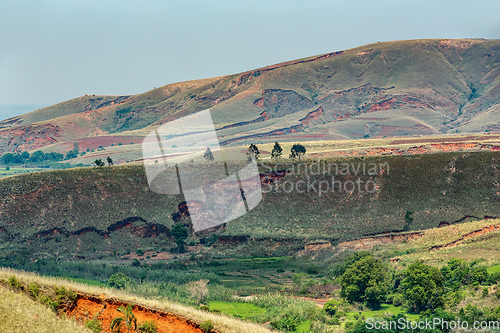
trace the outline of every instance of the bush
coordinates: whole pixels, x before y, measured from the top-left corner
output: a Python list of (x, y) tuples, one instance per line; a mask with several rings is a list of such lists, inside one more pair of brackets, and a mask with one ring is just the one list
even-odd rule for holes
[(39, 296), (39, 302), (44, 305), (48, 306), (50, 308), (54, 311), (55, 311), (58, 305), (58, 303), (54, 301), (49, 297), (43, 294)]
[(213, 323), (209, 320), (201, 323), (200, 328), (202, 330), (206, 333), (210, 332), (214, 327)]
[(331, 316), (334, 316), (336, 313), (338, 309), (338, 305), (336, 301), (334, 300), (330, 300), (324, 304), (323, 308), (326, 313)]
[(482, 292), (482, 297), (487, 297), (489, 295), (489, 291), (487, 287), (485, 287)]
[(138, 256), (143, 256), (144, 255), (144, 251), (142, 249), (138, 249), (137, 248), (136, 253)]
[(297, 327), (300, 322), (298, 318), (296, 316), (292, 315), (286, 315), (283, 317), (278, 319), (271, 322), (271, 326), (278, 330), (287, 331), (295, 331)]
[(401, 306), (403, 302), (403, 296), (399, 294), (395, 294), (397, 295), (394, 295), (392, 302), (393, 305), (397, 307)]
[(138, 331), (142, 333), (156, 333), (158, 332), (158, 328), (156, 323), (155, 322), (151, 320), (152, 321), (146, 321), (138, 326)]
[(115, 288), (120, 289), (124, 289), (129, 282), (130, 284), (131, 279), (124, 274), (120, 272), (115, 274), (114, 274), (109, 278), (108, 283), (109, 286)]
[(30, 283), (28, 287), (28, 292), (30, 296), (36, 299), (37, 298), (38, 298), (40, 291), (40, 287), (35, 283)]
[(10, 276), (12, 277), (9, 277), (8, 281), (11, 287), (16, 290), (22, 290), (22, 285), (20, 281), (14, 276)]
[(84, 326), (90, 330), (95, 333), (100, 333), (102, 330), (102, 326), (99, 320), (95, 319), (90, 319), (92, 320), (87, 320), (84, 324)]
[(55, 288), (56, 298), (56, 302), (57, 306), (61, 306), (62, 305), (66, 307), (70, 306), (72, 304), (76, 301), (77, 296), (75, 292), (67, 289), (64, 286), (60, 288), (56, 287)]

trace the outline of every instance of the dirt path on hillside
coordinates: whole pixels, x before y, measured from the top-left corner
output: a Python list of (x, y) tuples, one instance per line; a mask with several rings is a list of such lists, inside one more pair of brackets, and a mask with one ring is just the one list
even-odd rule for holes
[(310, 301), (314, 302), (317, 306), (322, 308), (326, 302), (327, 302), (333, 298), (316, 299), (316, 298), (305, 297), (293, 296), (293, 298), (297, 299)]
[(500, 224), (496, 224), (498, 225), (491, 225), (468, 233), (464, 235), (453, 241), (443, 245), (437, 245), (432, 247), (431, 250), (438, 250), (440, 249), (452, 247), (465, 240), (472, 238), (499, 230), (500, 230)]
[[(121, 305), (125, 307), (129, 304), (118, 300), (81, 294), (78, 294), (77, 300), (74, 307), (66, 312), (67, 316), (73, 318), (82, 323), (96, 316), (101, 323), (104, 332), (111, 333), (110, 326), (112, 319), (123, 315), (116, 310)], [(133, 305), (133, 312), (137, 319), (138, 324), (148, 321), (155, 321), (158, 327), (158, 333), (204, 333), (197, 324), (188, 319), (169, 313), (153, 309), (138, 305)], [(120, 332), (126, 332), (123, 328)]]

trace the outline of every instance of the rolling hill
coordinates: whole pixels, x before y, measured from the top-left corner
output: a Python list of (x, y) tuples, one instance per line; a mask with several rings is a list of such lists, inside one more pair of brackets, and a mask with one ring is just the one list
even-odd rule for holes
[[(443, 40), (413, 40), (377, 43), (346, 50), (281, 63), (237, 74), (167, 85), (141, 94), (129, 96), (105, 96), (87, 95), (5, 120), (0, 122), (0, 153), (11, 151), (30, 151), (42, 148), (47, 151), (65, 152), (73, 149), (73, 144), (78, 143), (81, 150), (137, 143), (154, 127), (194, 112), (210, 108), (220, 141), (226, 145), (259, 142), (347, 139), (367, 137), (376, 138), (470, 132), (500, 131), (499, 105), (500, 91), (500, 40), (467, 39)], [(122, 153), (124, 162), (140, 158), (138, 145)]]
[[(500, 173), (500, 152), (453, 152), (449, 153), (402, 156), (381, 156), (350, 158), (325, 159), (319, 168), (313, 159), (301, 164), (281, 164), (280, 168), (285, 168), (290, 171), (278, 181), (269, 184), (263, 177), (263, 197), (258, 206), (245, 215), (230, 222), (219, 236), (217, 246), (224, 248), (233, 244), (248, 246), (244, 253), (265, 256), (302, 248), (308, 241), (325, 240), (334, 244), (376, 234), (435, 228), (442, 223), (454, 224), (462, 221), (500, 216), (500, 191), (498, 180)], [(144, 168), (141, 164), (99, 168), (79, 168), (33, 173), (0, 179), (0, 257), (10, 260), (31, 261), (41, 258), (78, 259), (91, 259), (112, 258), (118, 253), (130, 253), (139, 248), (149, 248), (156, 251), (168, 251), (174, 244), (169, 231), (174, 222), (172, 217), (184, 199), (182, 195), (160, 195), (149, 190)], [(414, 220), (412, 224), (405, 223), (406, 212), (411, 212)], [(320, 182), (332, 184), (328, 191), (320, 191)], [(261, 166), (261, 173), (268, 172), (271, 164)], [(325, 171), (325, 166), (329, 168), (325, 174), (312, 171), (320, 168)], [(348, 173), (342, 172), (346, 166), (351, 169)], [(182, 223), (191, 223), (188, 216)], [(197, 236), (196, 242), (207, 235)]]

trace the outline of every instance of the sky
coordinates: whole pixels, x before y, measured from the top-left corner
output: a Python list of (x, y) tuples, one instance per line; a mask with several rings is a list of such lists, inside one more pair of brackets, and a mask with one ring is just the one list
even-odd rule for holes
[[(169, 83), (232, 74), (280, 62), (354, 47), (380, 41), (427, 38), (500, 38), (500, 1), (431, 0), (427, 1), (377, 0), (326, 1), (260, 0), (234, 1), (214, 0), (210, 1), (108, 0), (85, 1), (67, 0), (0, 0), (0, 119), (19, 111), (19, 105), (49, 105), (87, 94), (120, 95), (141, 93)], [(17, 104), (18, 110), (8, 109)]]

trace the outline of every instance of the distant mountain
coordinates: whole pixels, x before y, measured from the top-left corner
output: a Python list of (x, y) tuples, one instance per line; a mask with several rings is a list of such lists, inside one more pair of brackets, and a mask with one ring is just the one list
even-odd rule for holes
[(468, 132), (500, 131), (500, 40), (466, 39), (444, 40), (416, 40), (376, 43), (352, 49), (277, 64), (242, 73), (207, 79), (170, 84), (138, 95), (128, 96), (84, 96), (5, 120), (0, 122), (0, 152), (38, 149), (44, 147), (49, 150), (63, 151), (72, 149), (75, 141), (82, 147), (110, 146), (120, 143), (138, 143), (154, 127), (188, 114), (210, 108), (222, 144), (234, 144), (256, 142), (375, 137), (391, 137)]
[(20, 105), (0, 104), (0, 121), (6, 119), (20, 115), (28, 112), (42, 108), (48, 106), (46, 105), (40, 104)]

